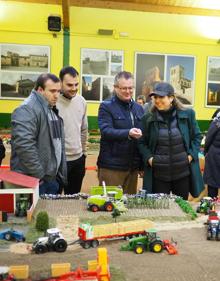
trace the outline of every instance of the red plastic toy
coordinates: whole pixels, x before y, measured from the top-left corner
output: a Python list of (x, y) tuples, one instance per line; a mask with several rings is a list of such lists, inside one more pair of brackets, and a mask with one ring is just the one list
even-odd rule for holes
[(166, 249), (169, 254), (172, 255), (178, 254), (178, 252), (175, 246), (176, 246), (176, 243), (172, 242), (169, 240), (163, 240), (164, 249)]

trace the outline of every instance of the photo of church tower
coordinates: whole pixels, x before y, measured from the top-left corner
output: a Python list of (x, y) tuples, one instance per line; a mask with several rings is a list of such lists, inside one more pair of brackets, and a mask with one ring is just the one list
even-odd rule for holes
[(176, 95), (183, 104), (193, 105), (194, 100), (194, 57), (174, 56), (167, 56), (167, 81), (171, 83), (175, 89)]

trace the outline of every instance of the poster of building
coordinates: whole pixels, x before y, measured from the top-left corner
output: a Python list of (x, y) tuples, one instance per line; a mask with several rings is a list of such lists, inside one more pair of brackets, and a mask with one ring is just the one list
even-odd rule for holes
[(3, 99), (22, 99), (28, 96), (33, 88), (37, 78), (41, 73), (50, 72), (50, 48), (47, 46), (25, 45), (19, 44), (0, 44), (1, 63), (0, 74), (0, 81), (1, 85), (0, 96)]
[(187, 56), (171, 55), (167, 55), (166, 66), (166, 81), (170, 83), (174, 87), (176, 96), (183, 104), (188, 105), (193, 105), (194, 103), (194, 84), (195, 80), (194, 76), (195, 62), (195, 58), (193, 57)]
[(174, 87), (177, 98), (185, 105), (194, 105), (194, 85), (195, 77), (194, 79), (195, 67), (195, 57), (191, 56), (177, 55), (157, 54), (153, 53), (136, 53), (135, 69), (136, 85), (136, 97), (139, 95), (145, 95), (147, 101), (150, 101), (149, 95), (153, 88), (154, 84), (160, 81), (166, 81), (170, 83)]
[(215, 107), (220, 106), (220, 57), (208, 57), (207, 77), (206, 90), (206, 106), (209, 107)]
[(82, 48), (81, 51), (81, 70), (82, 68), (81, 77), (81, 93), (84, 98), (88, 101), (92, 101), (101, 102), (101, 101), (111, 97), (113, 93), (114, 76), (119, 72), (123, 70), (123, 51), (117, 50), (110, 50), (92, 49)]

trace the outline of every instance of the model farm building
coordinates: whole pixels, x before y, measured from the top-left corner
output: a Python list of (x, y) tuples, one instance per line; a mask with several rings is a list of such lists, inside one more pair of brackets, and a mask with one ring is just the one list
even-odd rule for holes
[(39, 179), (21, 174), (10, 170), (0, 169), (0, 212), (16, 213), (16, 208), (18, 211), (18, 206), (22, 207), (21, 204), (25, 204), (29, 210), (33, 210), (35, 207), (39, 198)]

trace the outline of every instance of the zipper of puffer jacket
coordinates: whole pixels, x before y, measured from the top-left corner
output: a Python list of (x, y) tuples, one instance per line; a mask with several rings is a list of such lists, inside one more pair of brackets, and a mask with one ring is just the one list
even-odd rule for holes
[[(134, 140), (132, 140), (132, 157), (133, 159), (131, 159), (130, 164), (130, 168), (134, 168), (133, 167), (134, 153), (135, 153), (134, 148)], [(136, 127), (135, 126), (134, 117), (133, 113), (129, 107), (130, 119), (131, 117), (132, 128)]]
[(169, 170), (169, 174), (172, 181), (172, 158), (171, 160), (172, 156), (172, 152), (171, 139), (171, 124), (168, 120), (167, 126), (168, 124), (168, 129), (169, 145), (169, 155), (170, 153), (169, 157), (170, 161)]

